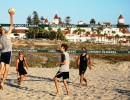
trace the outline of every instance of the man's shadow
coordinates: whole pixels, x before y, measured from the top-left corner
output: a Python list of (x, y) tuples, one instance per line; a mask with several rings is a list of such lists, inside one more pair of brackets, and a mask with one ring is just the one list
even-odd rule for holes
[[(15, 79), (6, 79), (5, 85), (6, 84), (8, 86), (18, 89), (26, 90), (30, 91), (33, 89), (29, 90), (31, 89), (27, 89), (29, 88), (24, 86), (23, 88), (23, 86), (19, 86), (18, 83), (18, 79), (17, 78)], [(53, 82), (53, 79), (51, 78), (42, 77), (30, 75), (26, 76), (34, 79), (26, 79), (26, 77), (23, 81), (23, 82), (26, 81), (40, 81)], [(9, 75), (15, 74), (17, 73), (12, 73)]]
[(127, 95), (130, 96), (130, 90), (117, 89), (114, 89), (115, 91), (123, 95)]

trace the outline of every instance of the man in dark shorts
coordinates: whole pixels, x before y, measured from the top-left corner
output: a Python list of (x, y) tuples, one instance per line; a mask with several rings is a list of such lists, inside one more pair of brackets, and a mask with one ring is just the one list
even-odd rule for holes
[(5, 69), (2, 81), (0, 84), (0, 89), (3, 89), (4, 84), (8, 73), (11, 60), (12, 47), (12, 43), (10, 35), (12, 31), (13, 27), (13, 17), (14, 13), (10, 13), (10, 25), (9, 30), (6, 34), (4, 28), (3, 29), (1, 25), (0, 28), (0, 34), (2, 35), (0, 40), (2, 45), (1, 58), (0, 74), (0, 79), (1, 77), (2, 71)]
[(57, 90), (56, 96), (58, 96), (60, 94), (58, 82), (58, 78), (62, 78), (61, 77), (63, 78), (63, 82), (65, 86), (67, 93), (68, 96), (69, 94), (69, 88), (67, 83), (66, 80), (67, 79), (69, 78), (69, 62), (70, 64), (69, 55), (67, 51), (66, 53), (68, 46), (66, 44), (62, 44), (60, 49), (62, 53), (61, 56), (60, 62), (59, 62), (55, 65), (60, 65), (59, 71), (57, 73), (54, 78), (54, 82)]
[[(78, 63), (79, 71), (80, 79), (80, 83), (79, 87), (81, 88), (83, 79), (86, 83), (86, 87), (87, 85), (87, 81), (84, 76), (85, 73), (88, 65), (88, 61), (90, 66), (89, 67), (90, 71), (92, 69), (91, 65), (92, 67), (92, 63), (89, 55), (85, 53), (82, 53), (78, 58)], [(83, 46), (82, 51), (85, 51), (87, 49), (84, 47)]]

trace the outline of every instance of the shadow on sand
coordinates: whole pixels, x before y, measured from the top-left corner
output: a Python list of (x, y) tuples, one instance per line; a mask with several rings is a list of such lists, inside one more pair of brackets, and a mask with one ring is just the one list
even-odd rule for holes
[(130, 96), (130, 90), (117, 89), (114, 89), (115, 91), (123, 95), (127, 95)]

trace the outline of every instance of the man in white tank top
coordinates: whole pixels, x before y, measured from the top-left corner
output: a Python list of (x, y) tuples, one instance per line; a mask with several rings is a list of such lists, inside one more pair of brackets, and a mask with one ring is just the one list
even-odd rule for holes
[(8, 31), (6, 34), (4, 28), (3, 29), (0, 25), (0, 34), (2, 35), (0, 41), (2, 45), (1, 58), (0, 74), (0, 79), (1, 77), (1, 75), (4, 68), (5, 68), (5, 72), (4, 73), (3, 78), (0, 84), (0, 89), (3, 89), (6, 78), (8, 73), (11, 59), (12, 45), (12, 43), (10, 35), (12, 31), (13, 25), (13, 17), (14, 13), (10, 13), (10, 26)]

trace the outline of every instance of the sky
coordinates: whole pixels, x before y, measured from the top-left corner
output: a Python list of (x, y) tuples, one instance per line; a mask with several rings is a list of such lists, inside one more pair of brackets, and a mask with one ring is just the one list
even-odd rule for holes
[(111, 22), (111, 24), (116, 24), (119, 16), (121, 12), (125, 21), (125, 24), (130, 24), (130, 0), (0, 0), (0, 23), (9, 23), (9, 17), (8, 10), (9, 8), (13, 8), (17, 11), (16, 12), (14, 16), (14, 23), (17, 24), (26, 24), (27, 17), (30, 15), (33, 17), (32, 15), (33, 11), (37, 11), (39, 15), (39, 17), (43, 16), (44, 18), (48, 18), (49, 22), (52, 22), (55, 14), (57, 13), (60, 18), (61, 16), (62, 21), (64, 21), (66, 16), (70, 16), (71, 18), (71, 24), (77, 24), (77, 22), (81, 20), (85, 23), (89, 24), (92, 18), (96, 20), (96, 23), (101, 22), (99, 23), (106, 22)]

